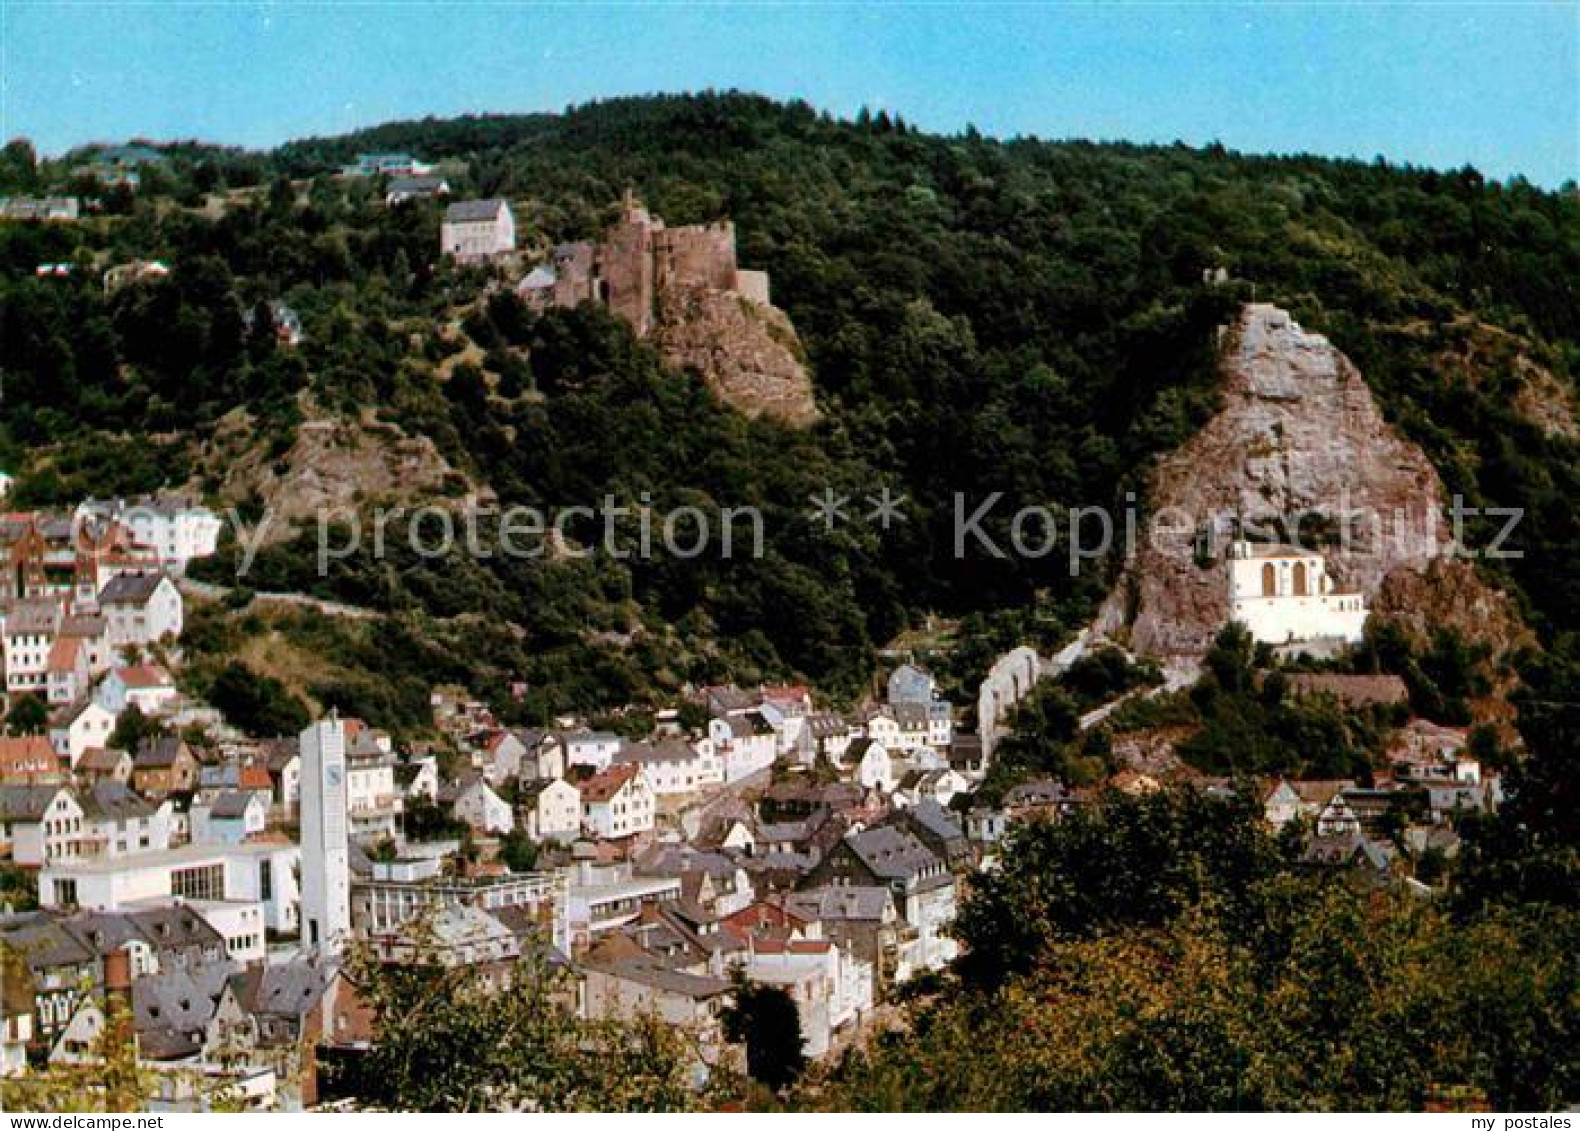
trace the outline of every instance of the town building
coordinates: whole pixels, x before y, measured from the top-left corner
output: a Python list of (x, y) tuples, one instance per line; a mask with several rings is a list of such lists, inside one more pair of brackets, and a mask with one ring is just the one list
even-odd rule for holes
[(652, 831), (657, 807), (655, 798), (641, 766), (629, 763), (615, 766), (582, 782), (580, 786), (583, 825), (592, 834), (604, 839), (619, 839)]

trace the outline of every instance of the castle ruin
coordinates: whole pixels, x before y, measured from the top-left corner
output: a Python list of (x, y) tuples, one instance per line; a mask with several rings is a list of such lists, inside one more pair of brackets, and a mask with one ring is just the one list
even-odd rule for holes
[(573, 308), (589, 302), (604, 306), (630, 326), (638, 338), (652, 341), (670, 365), (699, 375), (723, 402), (750, 416), (766, 416), (797, 427), (812, 423), (818, 415), (799, 340), (787, 316), (771, 304), (768, 273), (738, 268), (734, 226), (730, 220), (669, 228), (627, 191), (618, 216), (601, 242), (584, 241), (559, 245), (548, 262), (530, 272), (516, 290), (531, 309)]
[(662, 219), (654, 216), (627, 190), (618, 219), (609, 228), (602, 243), (583, 241), (556, 246), (551, 263), (530, 273), (518, 289), (528, 305), (540, 310), (552, 307), (572, 308), (588, 301), (603, 304), (631, 326), (638, 337), (648, 338), (657, 326), (659, 306), (668, 293), (693, 288), (733, 294), (765, 307), (770, 305), (768, 273), (738, 268), (734, 224), (729, 220), (668, 228)]

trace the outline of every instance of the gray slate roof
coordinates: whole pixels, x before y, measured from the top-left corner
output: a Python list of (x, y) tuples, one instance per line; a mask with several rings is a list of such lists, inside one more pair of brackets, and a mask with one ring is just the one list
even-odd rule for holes
[(458, 223), (489, 221), (494, 219), (502, 208), (507, 207), (506, 201), (498, 198), (491, 198), (482, 200), (459, 201), (451, 204), (447, 207), (444, 218), (447, 223)]

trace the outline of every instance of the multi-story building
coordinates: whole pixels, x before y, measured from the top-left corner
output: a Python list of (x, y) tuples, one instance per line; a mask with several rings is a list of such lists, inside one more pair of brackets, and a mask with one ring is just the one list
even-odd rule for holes
[(604, 839), (619, 839), (651, 831), (654, 826), (656, 809), (655, 798), (642, 768), (634, 763), (615, 766), (580, 783), (583, 825), (595, 835)]
[(447, 206), (441, 226), (441, 254), (453, 257), (457, 262), (480, 262), (514, 251), (516, 246), (516, 228), (513, 214), (506, 200), (496, 199), (460, 201)]

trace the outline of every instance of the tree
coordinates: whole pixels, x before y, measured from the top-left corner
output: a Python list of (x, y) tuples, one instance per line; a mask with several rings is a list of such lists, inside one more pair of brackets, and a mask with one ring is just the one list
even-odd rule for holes
[(1574, 915), (1500, 914), (1465, 926), (1437, 908), (1404, 895), (1292, 874), (1272, 881), (1258, 914), (1242, 924), (1221, 915), (1222, 905), (1208, 900), (1163, 926), (1130, 928), (1100, 937), (1054, 940), (1028, 969), (993, 990), (942, 995), (908, 1015), (904, 1030), (879, 1035), (791, 1098), (791, 1105), (840, 1110), (1420, 1110), (1431, 1089), (1464, 1089), (1499, 1108), (1544, 1109), (1564, 1104), (1580, 1081), (1580, 1063), (1571, 1052), (1580, 1023), (1574, 995), (1580, 982), (1572, 957), (1580, 922)]
[(535, 869), (539, 854), (538, 845), (522, 831), (518, 829), (506, 834), (500, 840), (499, 857), (512, 872), (529, 872)]
[(306, 706), (278, 680), (255, 672), (240, 661), (231, 660), (221, 669), (210, 687), (209, 698), (212, 704), (223, 713), (229, 722), (250, 735), (264, 737), (296, 734), (306, 727), (310, 720)]
[(140, 749), (144, 742), (158, 737), (164, 729), (157, 721), (148, 718), (136, 703), (130, 703), (118, 717), (115, 726), (107, 740), (108, 748), (129, 751), (134, 753)]
[(443, 1111), (522, 1110), (555, 1111), (640, 1110), (685, 1110), (699, 1100), (687, 1077), (694, 1060), (685, 1047), (684, 1034), (649, 1018), (630, 1022), (582, 1020), (574, 1010), (575, 992), (565, 977), (535, 956), (522, 958), (510, 971), (508, 988), (501, 990), (472, 967), (440, 965), (422, 939), (418, 922), (418, 960), (406, 965), (384, 964), (366, 946), (352, 948), (347, 967), (360, 1000), (371, 1013), (374, 1043), (351, 1079), (329, 1081), (343, 1090), (350, 1085), (361, 1098), (402, 1110)]
[(748, 1074), (774, 1092), (780, 1092), (800, 1078), (807, 1065), (798, 1009), (792, 997), (783, 987), (751, 982), (738, 967), (733, 977), (734, 989), (733, 999), (722, 1015), (725, 1039), (746, 1045)]
[(1158, 927), (1208, 900), (1222, 902), (1226, 917), (1242, 917), (1254, 910), (1257, 883), (1275, 874), (1281, 863), (1273, 838), (1262, 824), (1260, 807), (1248, 792), (1224, 799), (1186, 788), (1133, 797), (1115, 793), (1059, 822), (1031, 821), (1014, 828), (1002, 848), (999, 869), (979, 875), (952, 928), (966, 950), (957, 966), (968, 984), (995, 987), (1012, 974), (1031, 970), (1046, 947), (1060, 939), (1099, 937), (1140, 927)]
[(49, 710), (43, 699), (37, 695), (27, 694), (15, 698), (5, 718), (5, 729), (8, 734), (15, 736), (37, 735), (42, 733), (47, 729), (49, 722)]

